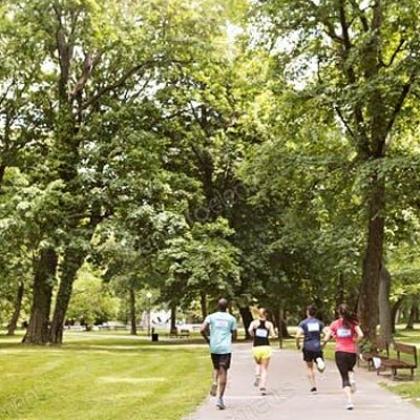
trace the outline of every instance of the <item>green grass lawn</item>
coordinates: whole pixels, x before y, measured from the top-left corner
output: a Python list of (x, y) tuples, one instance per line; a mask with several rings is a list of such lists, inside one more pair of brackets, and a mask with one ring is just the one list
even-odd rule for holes
[[(70, 332), (66, 334), (64, 346), (58, 347), (44, 347), (22, 346), (19, 342), (21, 337), (11, 337), (0, 336), (0, 420), (41, 420), (58, 419), (109, 420), (130, 419), (153, 420), (157, 419), (178, 420), (193, 410), (207, 394), (211, 369), (207, 348), (200, 339), (178, 340), (168, 340), (153, 344), (146, 337), (132, 337), (121, 332), (111, 331), (107, 333)], [(392, 383), (391, 390), (418, 403), (420, 396), (420, 368), (415, 382)], [(420, 329), (408, 332), (400, 330), (396, 339), (402, 342), (420, 345)], [(334, 344), (330, 343), (325, 352), (328, 359), (334, 358)], [(284, 348), (295, 348), (295, 341), (290, 339), (284, 341)]]
[(64, 345), (60, 347), (41, 347), (23, 346), (19, 344), (19, 338), (0, 337), (0, 419), (26, 420), (71, 419), (95, 420), (118, 419), (164, 420), (180, 419), (197, 405), (207, 393), (210, 378), (211, 366), (206, 346), (192, 343), (181, 344), (172, 340), (171, 345), (160, 343), (153, 345), (143, 339), (134, 339), (129, 336), (116, 337), (111, 333), (109, 338), (105, 334), (75, 333), (67, 334)]

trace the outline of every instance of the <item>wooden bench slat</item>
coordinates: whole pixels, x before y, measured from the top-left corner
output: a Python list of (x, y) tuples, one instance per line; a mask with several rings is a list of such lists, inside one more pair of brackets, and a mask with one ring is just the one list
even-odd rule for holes
[(395, 359), (386, 359), (382, 361), (383, 366), (394, 368), (407, 368), (412, 369), (410, 368), (414, 368), (417, 366), (415, 364)]
[(412, 355), (416, 355), (417, 351), (417, 349), (415, 346), (411, 345), (403, 344), (404, 343), (395, 342), (395, 350), (400, 352)]

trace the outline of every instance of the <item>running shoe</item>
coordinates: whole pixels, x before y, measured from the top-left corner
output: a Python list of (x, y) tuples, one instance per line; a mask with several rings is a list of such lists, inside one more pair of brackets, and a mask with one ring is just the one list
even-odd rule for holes
[(216, 405), (220, 410), (223, 410), (227, 407), (224, 404), (224, 402), (222, 398), (218, 398)]
[(217, 395), (217, 384), (212, 384), (210, 391), (210, 395), (214, 397)]
[(353, 410), (354, 408), (354, 404), (352, 402), (348, 402), (350, 403), (347, 403), (346, 408), (348, 410)]
[(320, 373), (324, 372), (326, 367), (325, 363), (323, 359), (319, 357), (319, 358), (316, 359), (316, 362), (317, 368)]
[(258, 387), (260, 382), (260, 378), (261, 380), (260, 376), (256, 376), (255, 378), (254, 385), (256, 387)]
[(267, 396), (267, 391), (265, 387), (261, 387), (263, 388), (260, 388), (261, 395), (265, 396), (266, 394)]
[(318, 388), (314, 387), (313, 388), (312, 387), (310, 391), (311, 393), (312, 394), (316, 394), (317, 393), (317, 389)]

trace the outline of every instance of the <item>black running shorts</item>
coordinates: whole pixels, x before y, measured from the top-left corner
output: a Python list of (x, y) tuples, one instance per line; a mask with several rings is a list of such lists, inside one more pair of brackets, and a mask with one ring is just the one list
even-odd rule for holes
[(218, 369), (222, 367), (227, 370), (230, 368), (231, 358), (231, 353), (225, 354), (217, 354), (211, 353), (211, 357), (214, 369)]
[(323, 360), (323, 352), (321, 351), (315, 352), (317, 351), (310, 351), (303, 349), (303, 360), (306, 362), (312, 362), (316, 361), (317, 358), (322, 358)]

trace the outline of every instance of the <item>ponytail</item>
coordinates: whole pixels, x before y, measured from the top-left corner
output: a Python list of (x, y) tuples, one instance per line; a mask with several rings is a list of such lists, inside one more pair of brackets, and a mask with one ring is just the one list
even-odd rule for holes
[(359, 323), (357, 316), (354, 312), (349, 309), (348, 305), (344, 304), (340, 304), (337, 309), (338, 314), (342, 317), (344, 326), (349, 329), (353, 327)]

